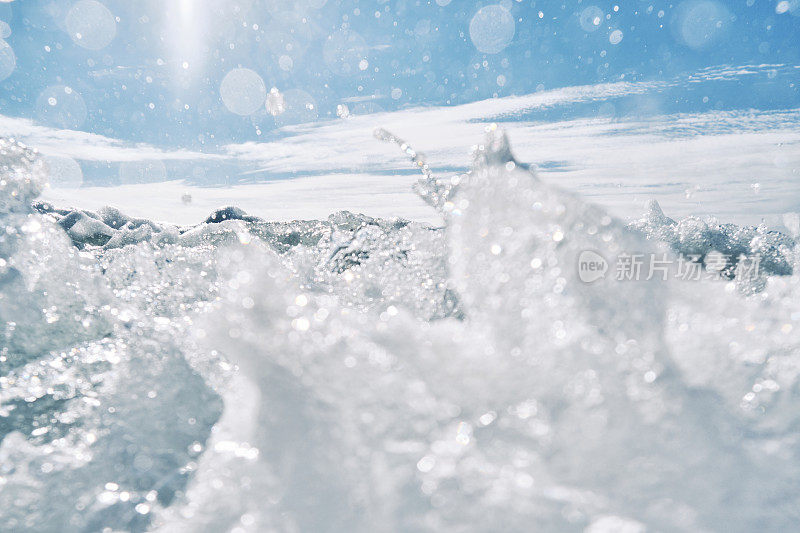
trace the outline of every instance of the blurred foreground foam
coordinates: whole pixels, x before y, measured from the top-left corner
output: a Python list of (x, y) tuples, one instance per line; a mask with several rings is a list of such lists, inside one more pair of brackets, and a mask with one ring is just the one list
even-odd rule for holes
[[(323, 221), (269, 223), (228, 207), (194, 227), (168, 226), (130, 218), (111, 208), (96, 213), (30, 205), (41, 185), (35, 155), (13, 143), (2, 145), (0, 310), (4, 328), (0, 380), (0, 521), (16, 531), (160, 530), (165, 531), (500, 531), (786, 530), (798, 521), (800, 465), (797, 400), (800, 389), (800, 289), (794, 238), (759, 229), (669, 220), (655, 207), (631, 229), (579, 197), (542, 182), (513, 157), (505, 135), (494, 129), (475, 151), (471, 172), (449, 178), (425, 177), (417, 191), (445, 216), (445, 228), (339, 213)], [(772, 258), (753, 290), (738, 290), (742, 281), (617, 281), (611, 275), (588, 285), (578, 278), (578, 257), (587, 249), (608, 257), (627, 251), (695, 254), (703, 258), (724, 245), (730, 253), (760, 251)]]

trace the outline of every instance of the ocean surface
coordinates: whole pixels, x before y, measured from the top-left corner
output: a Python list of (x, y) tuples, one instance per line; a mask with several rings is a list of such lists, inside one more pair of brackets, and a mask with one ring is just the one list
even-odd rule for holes
[[(193, 199), (154, 197), (127, 210), (91, 204), (105, 198), (90, 187), (73, 191), (87, 203), (75, 208), (44, 185), (52, 172), (45, 158), (11, 140), (0, 140), (0, 461), (0, 528), (9, 531), (237, 531), (788, 531), (800, 521), (800, 219), (797, 214), (797, 110), (718, 111), (637, 122), (600, 119), (548, 123), (475, 124), (462, 108), (463, 134), (442, 138), (435, 130), (408, 145), (407, 127), (456, 113), (409, 111), (375, 137), (366, 119), (343, 136), (340, 124), (321, 126), (265, 148), (328, 173), (339, 153), (380, 162), (372, 150), (407, 168), (399, 210), (418, 205), (417, 217), (338, 211), (343, 205), (319, 192), (311, 204), (318, 220), (290, 221), (303, 208), (273, 219), (265, 196), (184, 221), (180, 206), (197, 210), (197, 191), (227, 190), (181, 184)], [(659, 199), (632, 212), (630, 196)], [(309, 153), (307, 134), (317, 142), (327, 130), (330, 141)], [(568, 156), (592, 144), (579, 166)], [(599, 143), (618, 143), (615, 159)], [(526, 157), (547, 152), (551, 165)], [(361, 174), (363, 203), (371, 182)], [(608, 174), (605, 184), (581, 185)]]

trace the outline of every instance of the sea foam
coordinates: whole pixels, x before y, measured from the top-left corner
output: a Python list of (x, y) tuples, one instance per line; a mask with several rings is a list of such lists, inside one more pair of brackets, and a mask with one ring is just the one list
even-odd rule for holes
[[(35, 155), (7, 142), (3, 175), (3, 258), (15, 273), (0, 280), (5, 337), (0, 388), (0, 521), (17, 531), (157, 530), (162, 531), (507, 531), (787, 530), (800, 518), (797, 394), (800, 389), (800, 284), (797, 248), (791, 237), (757, 228), (740, 229), (671, 221), (655, 208), (631, 227), (577, 196), (544, 182), (514, 157), (504, 133), (490, 128), (467, 174), (434, 177), (418, 154), (390, 134), (426, 174), (417, 191), (443, 214), (444, 228), (341, 212), (321, 221), (272, 223), (226, 208), (195, 227), (179, 227), (132, 219), (110, 208), (96, 214), (31, 204), (39, 186)], [(626, 253), (706, 256), (713, 250), (769, 255), (758, 285), (744, 291), (735, 275), (709, 280), (617, 279), (612, 272), (587, 284), (577, 266), (587, 249), (606, 259)], [(47, 261), (22, 260), (40, 251), (47, 237)], [(21, 230), (34, 219), (36, 230)]]

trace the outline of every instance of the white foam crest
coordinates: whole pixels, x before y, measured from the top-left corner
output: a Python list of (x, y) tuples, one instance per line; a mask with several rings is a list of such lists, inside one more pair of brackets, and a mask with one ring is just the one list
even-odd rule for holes
[[(417, 190), (443, 214), (444, 229), (339, 212), (324, 221), (269, 223), (231, 207), (216, 210), (202, 225), (180, 228), (132, 218), (110, 207), (94, 212), (29, 206), (43, 183), (34, 155), (7, 142), (0, 194), (1, 257), (11, 266), (0, 279), (0, 317), (5, 329), (0, 376), (0, 522), (18, 531), (102, 530), (241, 531), (490, 531), (639, 530), (787, 530), (798, 520), (798, 392), (800, 388), (800, 281), (797, 246), (762, 231), (669, 220), (655, 205), (634, 232), (600, 208), (539, 179), (512, 155), (506, 135), (490, 126), (486, 140), (475, 147), (472, 170), (449, 178), (426, 175)], [(586, 282), (577, 266), (585, 251), (607, 259), (620, 252), (675, 254), (724, 242), (736, 246), (741, 236), (752, 250), (777, 250), (792, 269), (767, 273), (757, 291), (737, 291), (737, 281), (618, 281), (609, 275)], [(381, 135), (398, 143), (424, 173), (424, 158), (394, 135)]]
[[(797, 333), (777, 331), (785, 314), (796, 308), (797, 278), (781, 278), (768, 296), (777, 313), (764, 316), (763, 304), (727, 291), (725, 283), (701, 283), (690, 290), (674, 283), (602, 281), (591, 286), (580, 282), (575, 268), (578, 252), (590, 248), (604, 254), (654, 248), (600, 209), (541, 181), (514, 160), (504, 136), (494, 130), (477, 150), (472, 171), (446, 183), (447, 284), (459, 297), (465, 318), (423, 323), (398, 307), (360, 310), (341, 305), (336, 293), (309, 291), (272, 251), (239, 247), (218, 260), (229, 281), (219, 308), (202, 328), (208, 344), (238, 365), (245, 384), (225, 394), (226, 414), (210, 443), (184, 505), (171, 509), (158, 524), (166, 531), (265, 530), (527, 530), (533, 522), (543, 531), (618, 527), (687, 530), (714, 528), (744, 531), (759, 525), (779, 529), (789, 524), (797, 469), (791, 400), (796, 392), (796, 373), (783, 371), (796, 360)], [(759, 336), (737, 333), (737, 349), (728, 344), (726, 333), (738, 332), (743, 323), (714, 319), (715, 308), (701, 301), (718, 301), (745, 323), (761, 315)], [(755, 378), (759, 396), (746, 400), (770, 408), (770, 416), (760, 420), (736, 401)], [(703, 333), (685, 336), (678, 315), (700, 308), (706, 318), (688, 320)], [(767, 337), (770, 343), (756, 370), (746, 360)], [(695, 363), (699, 349), (711, 355)]]

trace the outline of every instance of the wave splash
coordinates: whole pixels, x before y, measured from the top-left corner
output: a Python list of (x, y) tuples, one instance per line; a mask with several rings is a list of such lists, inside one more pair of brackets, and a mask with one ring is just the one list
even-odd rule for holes
[[(3, 145), (0, 311), (5, 326), (0, 372), (0, 519), (18, 531), (100, 530), (220, 531), (577, 530), (782, 530), (798, 521), (800, 349), (798, 251), (793, 238), (764, 230), (670, 221), (656, 208), (630, 228), (579, 197), (542, 182), (513, 157), (506, 136), (493, 129), (475, 151), (471, 172), (443, 180), (427, 173), (417, 191), (444, 215), (445, 228), (339, 213), (325, 221), (270, 223), (227, 208), (197, 227), (183, 228), (132, 219), (110, 208), (97, 213), (58, 210), (43, 204), (30, 207), (44, 178), (33, 154), (11, 142)], [(743, 292), (735, 275), (713, 281), (580, 279), (577, 263), (586, 249), (608, 258), (625, 252), (699, 254), (701, 263), (710, 251), (763, 252), (769, 258), (755, 289)], [(408, 147), (421, 170), (425, 160)]]

